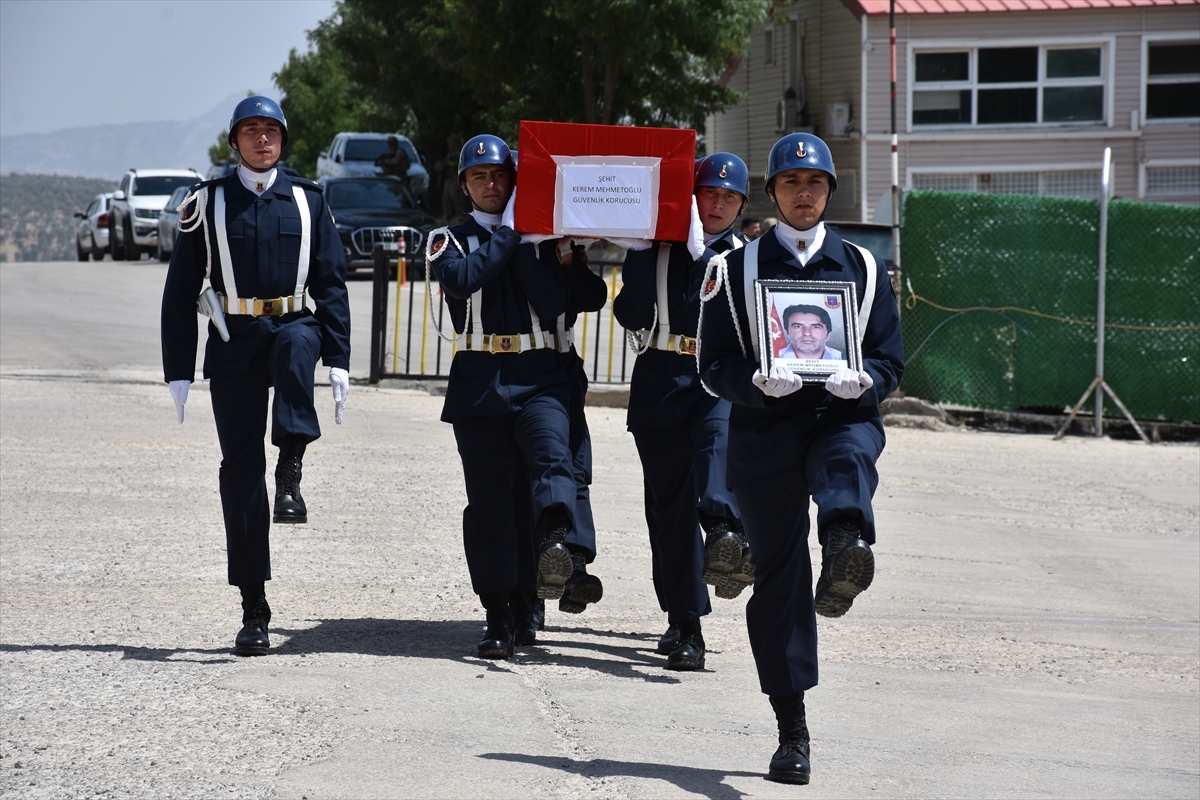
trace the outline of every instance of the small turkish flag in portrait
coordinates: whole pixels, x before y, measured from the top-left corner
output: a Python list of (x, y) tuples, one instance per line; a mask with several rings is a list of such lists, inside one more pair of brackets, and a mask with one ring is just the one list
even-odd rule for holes
[(773, 350), (773, 355), (777, 357), (787, 346), (787, 340), (784, 334), (784, 329), (776, 306), (772, 304), (771, 309), (770, 328)]

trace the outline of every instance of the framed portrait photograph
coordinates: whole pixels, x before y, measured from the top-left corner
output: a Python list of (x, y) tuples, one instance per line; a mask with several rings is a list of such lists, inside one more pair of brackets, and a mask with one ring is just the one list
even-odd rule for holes
[(841, 368), (860, 370), (862, 366), (857, 320), (856, 286), (849, 282), (758, 280), (755, 284), (758, 306), (758, 338), (762, 372), (766, 374), (776, 362), (782, 363), (806, 382), (823, 383), (829, 375)]

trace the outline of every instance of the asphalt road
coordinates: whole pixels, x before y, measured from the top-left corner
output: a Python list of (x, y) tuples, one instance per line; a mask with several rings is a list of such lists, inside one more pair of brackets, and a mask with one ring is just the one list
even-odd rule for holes
[[(808, 788), (763, 781), (775, 734), (770, 708), (758, 688), (744, 626), (744, 600), (716, 600), (705, 623), (708, 669), (691, 675), (668, 672), (652, 649), (666, 622), (653, 597), (636, 453), (619, 409), (588, 409), (597, 458), (593, 495), (601, 552), (593, 570), (605, 581), (605, 599), (580, 617), (552, 611), (540, 641), (509, 662), (488, 663), (473, 656), (482, 618), (461, 553), (462, 482), (450, 427), (437, 421), (441, 398), (401, 387), (354, 386), (344, 426), (334, 426), (328, 389), (320, 389), (323, 438), (310, 448), (304, 469), (310, 524), (273, 530), (272, 655), (247, 661), (228, 652), (239, 621), (237, 590), (227, 586), (217, 484), (218, 452), (206, 387), (197, 383), (181, 427), (161, 379), (157, 332), (160, 264), (0, 265), (0, 795), (27, 797), (1085, 797), (1198, 797), (1200, 785), (1200, 448), (1103, 440), (890, 428), (876, 508), (880, 531), (876, 582), (843, 620), (820, 620), (822, 684), (807, 695), (814, 775)], [(351, 285), (357, 351), (351, 375), (364, 376), (369, 282)]]

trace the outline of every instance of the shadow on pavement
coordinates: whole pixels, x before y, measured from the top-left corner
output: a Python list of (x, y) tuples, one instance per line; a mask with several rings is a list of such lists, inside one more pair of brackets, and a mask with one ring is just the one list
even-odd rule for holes
[[(232, 652), (232, 647), (212, 648), (154, 648), (109, 644), (20, 645), (10, 644), (0, 644), (0, 653), (53, 652), (57, 653), (73, 651), (103, 653), (120, 653), (123, 660), (177, 662), (187, 662), (207, 664), (224, 663), (239, 659)], [(198, 656), (211, 656), (207, 658), (188, 658), (189, 655)]]
[(741, 791), (722, 782), (728, 777), (765, 777), (762, 773), (700, 769), (675, 765), (641, 762), (632, 762), (597, 759), (589, 761), (575, 761), (563, 757), (530, 755), (514, 753), (484, 753), (480, 758), (536, 765), (592, 778), (615, 777), (629, 777), (661, 780), (677, 786), (681, 791), (715, 800), (738, 800), (747, 796)]
[[(540, 633), (536, 645), (518, 648), (512, 661), (486, 661), (475, 656), (475, 646), (484, 626), (481, 620), (448, 620), (440, 621), (363, 618), (310, 620), (315, 625), (299, 629), (271, 625), (272, 646), (269, 655), (260, 657), (329, 654), (353, 654), (384, 657), (403, 657), (437, 659), (487, 666), (491, 670), (507, 671), (507, 665), (554, 665), (598, 672), (615, 677), (636, 679), (649, 683), (679, 683), (679, 678), (663, 669), (666, 658), (653, 653), (653, 644), (644, 635), (600, 632), (589, 629), (578, 631), (553, 626)], [(120, 653), (124, 660), (171, 662), (222, 663), (243, 659), (233, 653), (231, 646), (215, 648), (158, 648), (116, 644), (0, 644), (0, 653), (43, 652), (71, 652)], [(587, 635), (592, 641), (578, 641), (569, 636), (574, 633)], [(598, 642), (594, 639), (613, 639), (612, 643)]]
[[(540, 632), (537, 645), (518, 648), (512, 661), (487, 662), (475, 656), (475, 646), (483, 630), (483, 620), (426, 621), (365, 618), (321, 620), (312, 628), (292, 629), (273, 627), (271, 632), (290, 637), (271, 650), (281, 655), (303, 654), (346, 653), (387, 657), (408, 657), (440, 659), (476, 664), (485, 663), (500, 670), (507, 664), (552, 664), (596, 671), (616, 677), (633, 678), (654, 683), (677, 683), (679, 679), (669, 674), (657, 674), (665, 662), (660, 658), (646, 658), (644, 646), (571, 641), (562, 635), (567, 632), (560, 628)], [(547, 652), (546, 646), (576, 650), (571, 654)], [(610, 635), (589, 630), (587, 635), (602, 638)], [(637, 668), (653, 668), (656, 674), (647, 674)], [(611, 634), (619, 640), (630, 637), (626, 634)], [(589, 652), (610, 657), (592, 657)]]

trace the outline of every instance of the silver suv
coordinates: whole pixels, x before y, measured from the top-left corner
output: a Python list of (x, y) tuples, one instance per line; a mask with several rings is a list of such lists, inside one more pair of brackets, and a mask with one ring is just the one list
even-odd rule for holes
[(195, 170), (131, 169), (124, 176), (119, 187), (114, 193), (108, 219), (110, 235), (109, 240), (113, 260), (140, 260), (143, 252), (157, 249), (158, 219), (170, 195), (181, 186), (190, 186), (204, 180)]
[(418, 154), (410, 140), (401, 135), (372, 133), (345, 132), (336, 134), (328, 149), (320, 154), (317, 163), (317, 179), (352, 177), (370, 177), (382, 174), (382, 169), (375, 164), (376, 160), (388, 151), (387, 139), (394, 135), (402, 152), (408, 157), (411, 165), (407, 172), (407, 182), (410, 193), (420, 202), (424, 199), (428, 188), (429, 176), (424, 164), (424, 159)]

